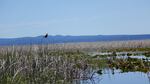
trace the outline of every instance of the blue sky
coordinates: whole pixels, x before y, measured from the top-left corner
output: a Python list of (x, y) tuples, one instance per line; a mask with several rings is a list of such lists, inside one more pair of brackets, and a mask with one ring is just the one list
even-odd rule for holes
[(38, 36), (44, 34), (47, 32), (52, 35), (106, 35), (127, 34), (150, 34), (150, 0), (0, 0), (0, 38), (13, 38), (17, 37)]

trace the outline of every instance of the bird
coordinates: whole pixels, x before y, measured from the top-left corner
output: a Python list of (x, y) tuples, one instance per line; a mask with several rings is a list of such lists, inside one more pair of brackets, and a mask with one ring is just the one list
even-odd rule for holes
[(48, 37), (48, 33), (45, 33), (47, 34), (43, 37), (46, 38)]

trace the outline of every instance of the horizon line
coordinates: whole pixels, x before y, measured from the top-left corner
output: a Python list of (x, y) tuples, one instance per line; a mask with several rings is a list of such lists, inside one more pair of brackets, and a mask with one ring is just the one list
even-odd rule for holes
[[(58, 34), (54, 35), (51, 34), (47, 36), (122, 36), (135, 35), (150, 35), (150, 34), (109, 34), (111, 35), (107, 34), (103, 34), (91, 35), (62, 35), (64, 34), (60, 35)], [(44, 36), (45, 35), (40, 35), (38, 36), (31, 36), (17, 37), (0, 37), (0, 39), (9, 39), (22, 38), (27, 38), (40, 37)]]

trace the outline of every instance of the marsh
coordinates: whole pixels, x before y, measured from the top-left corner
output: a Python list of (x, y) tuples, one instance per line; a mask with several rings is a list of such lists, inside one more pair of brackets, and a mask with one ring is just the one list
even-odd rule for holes
[[(134, 47), (138, 45), (138, 40), (136, 45), (128, 47), (132, 41), (130, 42), (127, 41), (122, 44), (122, 42), (118, 43), (118, 47), (117, 45), (112, 45), (116, 42), (109, 42), (108, 46), (107, 43), (90, 43), (64, 44), (39, 45), (19, 46), (4, 46), (0, 48), (0, 83), (7, 84), (30, 84), (30, 83), (34, 84), (38, 83), (43, 84), (51, 83), (49, 84), (88, 84), (86, 83), (93, 84), (98, 84), (102, 83), (103, 84), (107, 84), (111, 82), (113, 84), (119, 84), (123, 82), (131, 84), (137, 82), (137, 84), (141, 83), (146, 84), (150, 81), (148, 81), (149, 76), (150, 66), (149, 55), (150, 57), (149, 51), (149, 47), (144, 45), (145, 44), (140, 47)], [(121, 47), (121, 46), (126, 43), (126, 47)], [(94, 47), (95, 45), (99, 45), (99, 48), (98, 46)], [(89, 47), (90, 44), (93, 47)], [(139, 80), (140, 78), (140, 82), (138, 82)], [(147, 41), (142, 41), (145, 42)]]

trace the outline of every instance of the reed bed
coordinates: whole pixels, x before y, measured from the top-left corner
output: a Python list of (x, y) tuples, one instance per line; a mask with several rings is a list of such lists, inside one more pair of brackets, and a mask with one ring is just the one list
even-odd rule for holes
[(90, 79), (93, 68), (92, 70), (88, 61), (89, 60), (89, 56), (81, 52), (77, 51), (62, 51), (64, 50), (59, 51), (49, 50), (49, 47), (48, 47), (41, 45), (41, 46), (19, 47), (12, 46), (14, 47), (1, 48), (0, 55), (0, 83), (3, 84), (69, 84), (73, 82), (73, 80), (78, 79)]
[(35, 45), (15, 46), (6, 46), (0, 47), (0, 84), (69, 84), (73, 83), (74, 80), (83, 79), (83, 80), (88, 79), (92, 79), (93, 74), (94, 74), (96, 69), (94, 68), (100, 67), (105, 65), (105, 61), (103, 60), (97, 60), (93, 59), (90, 55), (87, 54), (87, 52), (92, 51), (105, 51), (134, 50), (149, 51), (150, 49), (150, 40), (141, 40), (139, 41), (123, 41), (105, 42), (101, 42), (81, 43), (73, 43), (59, 44), (39, 45)]
[(135, 51), (137, 50), (141, 51), (150, 50), (150, 40), (134, 40), (130, 41), (113, 41), (97, 42), (88, 42), (72, 43), (68, 43), (54, 44), (48, 45), (51, 50), (67, 50), (65, 51), (73, 50), (88, 51), (86, 52), (93, 51), (102, 51), (100, 52), (105, 51), (103, 52), (108, 51), (114, 51), (112, 50), (121, 51), (133, 51), (131, 50)]

